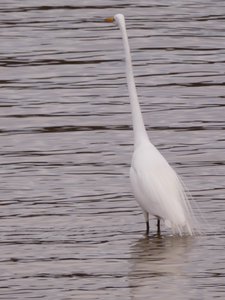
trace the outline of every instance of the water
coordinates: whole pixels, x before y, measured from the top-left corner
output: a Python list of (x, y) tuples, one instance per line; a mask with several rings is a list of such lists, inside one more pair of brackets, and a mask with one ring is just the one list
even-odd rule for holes
[[(0, 49), (1, 81), (0, 104), (1, 166), (0, 261), (0, 299), (108, 299), (138, 300), (147, 299), (225, 299), (225, 264), (224, 243), (225, 213), (224, 203), (225, 187), (224, 183), (225, 113), (224, 91), (225, 73), (225, 1), (166, 1), (126, 0), (90, 1), (12, 1), (1, 1), (0, 15), (1, 37)], [(143, 216), (132, 195), (128, 175), (133, 145), (133, 138), (129, 102), (124, 74), (124, 64), (121, 38), (117, 27), (102, 22), (103, 18), (120, 12), (126, 15), (137, 85), (145, 121), (151, 139), (184, 179), (204, 217), (204, 233), (201, 237), (189, 238), (174, 237), (164, 227), (161, 239), (154, 236), (155, 220), (151, 221), (152, 232), (149, 238), (145, 238)]]

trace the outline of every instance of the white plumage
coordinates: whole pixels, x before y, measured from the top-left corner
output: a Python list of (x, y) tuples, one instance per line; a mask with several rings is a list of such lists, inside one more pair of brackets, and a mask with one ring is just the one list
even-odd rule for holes
[(126, 74), (130, 99), (132, 113), (134, 136), (134, 151), (130, 171), (130, 177), (133, 190), (136, 199), (143, 211), (145, 217), (147, 232), (149, 232), (149, 215), (155, 216), (158, 220), (158, 233), (160, 233), (160, 220), (164, 220), (166, 226), (171, 228), (173, 232), (181, 235), (185, 232), (192, 235), (194, 231), (192, 224), (192, 220), (193, 214), (186, 194), (182, 183), (175, 171), (156, 148), (150, 141), (146, 132), (137, 95), (133, 72), (129, 46), (124, 16), (120, 14), (118, 14), (111, 18), (105, 20), (112, 23), (114, 20), (121, 30), (125, 52), (126, 66)]
[(152, 215), (164, 220), (166, 225), (172, 228), (173, 232), (176, 233), (182, 234), (184, 229), (190, 234), (192, 234), (190, 208), (187, 201), (183, 187), (175, 171), (170, 166), (158, 150), (147, 140), (141, 143), (135, 150), (133, 156), (130, 171), (130, 177), (135, 197), (144, 212)]

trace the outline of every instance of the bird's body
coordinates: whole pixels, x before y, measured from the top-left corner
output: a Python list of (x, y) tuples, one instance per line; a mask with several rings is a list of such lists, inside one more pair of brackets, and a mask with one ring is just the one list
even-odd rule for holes
[(186, 227), (187, 231), (192, 235), (191, 224), (190, 226), (191, 216), (188, 211), (189, 208), (186, 203), (186, 198), (183, 194), (183, 187), (176, 173), (157, 149), (147, 139), (136, 148), (133, 154), (130, 172), (130, 177), (133, 190), (136, 199), (146, 216), (149, 214), (165, 221), (165, 224), (169, 227), (176, 233), (182, 234), (183, 228)]
[(133, 123), (134, 137), (134, 151), (130, 171), (130, 177), (133, 190), (136, 199), (143, 211), (145, 217), (148, 234), (149, 228), (149, 215), (155, 216), (158, 220), (158, 234), (160, 231), (160, 220), (164, 220), (165, 224), (172, 229), (173, 232), (181, 235), (185, 232), (191, 235), (193, 234), (192, 219), (192, 211), (187, 198), (183, 185), (175, 171), (157, 149), (150, 141), (145, 128), (141, 111), (137, 95), (133, 72), (129, 46), (124, 16), (119, 13), (112, 18), (106, 19), (111, 22), (114, 20), (121, 30), (125, 52), (126, 66), (126, 74), (131, 106)]

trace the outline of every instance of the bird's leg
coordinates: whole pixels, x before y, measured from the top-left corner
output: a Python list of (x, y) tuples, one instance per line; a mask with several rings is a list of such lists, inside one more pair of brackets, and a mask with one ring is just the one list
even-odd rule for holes
[(149, 233), (150, 228), (149, 223), (149, 214), (145, 211), (143, 211), (145, 219), (146, 225), (146, 235), (150, 234)]
[(146, 235), (150, 234), (149, 233), (150, 226), (149, 225), (149, 221), (146, 221)]
[(161, 234), (160, 223), (160, 218), (157, 218), (157, 234), (160, 235)]

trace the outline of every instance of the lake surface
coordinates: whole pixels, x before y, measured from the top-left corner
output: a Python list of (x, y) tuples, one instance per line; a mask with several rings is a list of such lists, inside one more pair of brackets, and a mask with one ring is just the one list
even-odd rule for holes
[[(1, 41), (0, 46), (0, 124), (1, 154), (0, 271), (0, 299), (6, 300), (43, 299), (73, 299), (124, 300), (168, 299), (176, 300), (225, 299), (225, 166), (225, 2), (220, 0), (160, 1), (135, 0), (33, 1), (2, 0), (0, 10)], [(133, 136), (129, 101), (124, 70), (124, 57), (120, 32), (114, 25), (104, 23), (103, 18), (122, 12), (126, 17), (137, 87), (147, 129), (152, 141), (182, 177), (193, 197), (192, 203), (197, 217), (201, 211), (202, 235), (194, 238), (172, 236), (170, 231), (163, 227), (162, 237), (155, 236), (156, 222), (151, 219), (151, 233), (149, 237), (144, 236), (145, 225), (143, 216), (133, 197), (128, 177), (133, 145)]]

